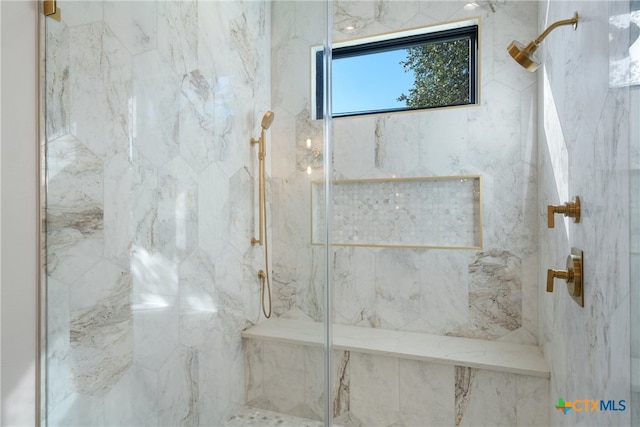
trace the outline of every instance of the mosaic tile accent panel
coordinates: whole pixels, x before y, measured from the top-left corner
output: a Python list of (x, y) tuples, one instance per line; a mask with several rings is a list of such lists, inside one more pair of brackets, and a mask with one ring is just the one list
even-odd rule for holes
[[(334, 181), (332, 189), (333, 229), (334, 245), (358, 246), (448, 247), (453, 248), (482, 248), (481, 217), (481, 185), (479, 176), (457, 176), (451, 177), (395, 179), (347, 180)], [(312, 244), (321, 244), (323, 235), (319, 231), (323, 229), (324, 221), (322, 209), (325, 191), (323, 182), (312, 182), (311, 188), (312, 212)]]

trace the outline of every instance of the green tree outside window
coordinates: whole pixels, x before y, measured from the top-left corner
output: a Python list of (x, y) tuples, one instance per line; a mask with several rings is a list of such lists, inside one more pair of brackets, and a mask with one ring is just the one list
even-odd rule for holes
[(400, 102), (404, 101), (409, 108), (419, 108), (466, 104), (470, 103), (470, 43), (468, 38), (444, 42), (424, 44), (416, 47), (407, 48), (407, 60), (400, 62), (406, 72), (413, 72), (415, 76), (414, 87), (410, 88), (408, 94), (403, 93), (396, 99)]

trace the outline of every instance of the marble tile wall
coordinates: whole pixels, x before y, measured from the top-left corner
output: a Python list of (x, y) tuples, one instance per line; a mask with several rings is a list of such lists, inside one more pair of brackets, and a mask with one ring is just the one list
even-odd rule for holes
[[(320, 1), (277, 1), (272, 3), (271, 52), (272, 68), (278, 72), (273, 74), (271, 89), (272, 108), (277, 118), (271, 129), (271, 156), (270, 187), (272, 238), (272, 286), (274, 297), (274, 312), (276, 316), (294, 307), (302, 307), (309, 316), (319, 320), (324, 318), (323, 309), (326, 263), (325, 252), (322, 247), (310, 247), (311, 228), (310, 217), (310, 181), (323, 179), (322, 164), (323, 130), (322, 121), (310, 121), (310, 47), (322, 44), (327, 30), (323, 20), (317, 17), (325, 15), (325, 5)], [(311, 176), (306, 173), (306, 168), (310, 163), (313, 167)], [(307, 148), (307, 138), (311, 147)]]
[[(630, 125), (630, 90), (628, 86), (618, 86), (610, 71), (628, 49), (630, 40), (624, 28), (629, 26), (630, 2), (600, 1), (578, 1), (564, 2), (546, 1), (540, 3), (539, 28), (544, 27), (554, 21), (572, 16), (576, 10), (583, 17), (576, 31), (569, 28), (558, 29), (544, 42), (540, 57), (545, 64), (538, 72), (540, 87), (539, 201), (540, 277), (550, 268), (563, 267), (572, 246), (582, 249), (585, 255), (585, 290), (584, 309), (573, 302), (560, 282), (553, 294), (547, 294), (540, 283), (540, 340), (552, 371), (549, 407), (552, 425), (630, 425), (632, 408), (628, 405), (626, 411), (570, 412), (564, 413), (550, 409), (560, 396), (566, 400), (581, 399), (630, 400), (630, 270), (630, 206), (629, 193)], [(546, 229), (546, 205), (563, 203), (578, 194), (582, 201), (582, 220), (577, 224), (567, 220), (557, 222), (554, 229)]]
[[(333, 409), (334, 423), (341, 426), (481, 426), (546, 426), (549, 422), (547, 407), (549, 380), (545, 378), (389, 357), (350, 351), (336, 351), (332, 353), (334, 359), (332, 381), (334, 401)], [(247, 339), (245, 358), (247, 376), (246, 385), (249, 392), (247, 402), (250, 406), (302, 417), (320, 420), (322, 412), (321, 395), (324, 380), (306, 367), (322, 360), (323, 348)]]
[[(487, 5), (471, 11), (464, 10), (465, 1), (380, 1), (375, 2), (333, 1), (333, 41), (337, 41), (473, 17), (480, 17), (480, 106), (334, 119), (333, 124), (334, 155), (330, 158), (334, 179), (475, 175), (482, 176), (482, 250), (334, 248), (332, 261), (336, 323), (513, 341), (528, 344), (537, 344), (537, 164), (536, 160), (537, 86), (535, 75), (521, 73), (505, 51), (510, 40), (536, 37), (537, 2), (500, 2), (494, 13)], [(314, 267), (321, 264), (308, 249), (310, 221), (309, 180), (322, 178), (317, 159), (324, 159), (324, 154), (310, 155), (322, 149), (322, 122), (310, 120), (310, 46), (321, 44), (319, 22), (311, 17), (315, 2), (297, 2), (290, 8), (285, 1), (273, 4), (272, 50), (273, 66), (280, 78), (273, 80), (272, 95), (276, 115), (283, 120), (273, 129), (272, 172), (274, 263), (274, 286), (276, 314), (297, 306), (316, 320), (321, 320), (319, 303), (323, 285)], [(305, 172), (311, 166), (311, 176)]]
[(258, 320), (259, 284), (254, 274), (263, 263), (261, 251), (249, 245), (254, 231), (256, 157), (248, 142), (259, 130), (261, 116), (270, 106), (270, 57), (270, 7), (268, 2), (111, 2), (59, 1), (63, 21), (47, 20), (46, 80), (47, 136), (47, 282), (48, 296), (47, 425), (216, 425), (244, 404), (242, 349), (240, 331)]
[[(640, 125), (637, 121), (631, 120), (630, 125), (630, 170), (631, 174), (630, 181), (630, 225), (631, 229), (630, 238), (630, 284), (640, 284)], [(632, 378), (632, 424), (640, 424), (640, 287), (631, 285), (631, 344), (632, 368), (631, 372)], [(640, 86), (636, 86), (630, 89), (630, 117), (640, 117)], [(639, 16), (640, 12), (636, 11)]]

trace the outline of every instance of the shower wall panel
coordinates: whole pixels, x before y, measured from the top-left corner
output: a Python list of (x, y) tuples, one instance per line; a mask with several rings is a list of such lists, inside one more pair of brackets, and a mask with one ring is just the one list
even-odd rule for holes
[[(333, 421), (337, 426), (549, 426), (547, 405), (549, 390), (549, 378), (427, 361), (398, 358), (390, 354), (373, 354), (359, 350), (341, 350), (331, 351), (334, 362), (331, 380), (333, 391)], [(309, 368), (322, 362), (323, 351), (320, 347), (247, 338), (246, 343), (247, 400), (249, 405), (312, 419), (321, 419), (323, 378), (314, 375)]]
[[(572, 246), (584, 250), (584, 308), (579, 307), (570, 297), (563, 282), (558, 282), (554, 293), (548, 293), (540, 286), (540, 335), (546, 358), (552, 367), (551, 386), (550, 419), (552, 425), (631, 425), (631, 411), (638, 411), (630, 403), (630, 307), (631, 301), (630, 284), (637, 286), (637, 263), (631, 270), (630, 253), (638, 250), (630, 224), (637, 224), (638, 216), (630, 217), (630, 167), (638, 170), (637, 131), (637, 110), (630, 110), (630, 87), (618, 84), (620, 75), (610, 71), (628, 63), (629, 45), (636, 40), (629, 37), (630, 20), (638, 18), (638, 10), (630, 10), (630, 2), (602, 1), (560, 2), (546, 1), (541, 4), (540, 13), (549, 23), (572, 16), (576, 10), (585, 18), (575, 31), (562, 31), (546, 42), (540, 56), (544, 64), (538, 75), (542, 83), (539, 157), (540, 165), (539, 211), (540, 237), (540, 274), (545, 274), (547, 268), (563, 268)], [(580, 196), (583, 208), (580, 223), (556, 220), (556, 229), (546, 229), (546, 205), (564, 203), (575, 195)], [(551, 408), (559, 398), (569, 401), (583, 399), (626, 402), (624, 411), (619, 404), (616, 411), (570, 411), (566, 415)], [(636, 129), (635, 150), (630, 150), (630, 126)], [(636, 281), (630, 281), (630, 275), (635, 273)]]
[(60, 2), (62, 21), (47, 20), (46, 70), (47, 160), (47, 420), (49, 425), (216, 425), (244, 402), (243, 369), (240, 331), (258, 319), (259, 285), (254, 273), (261, 263), (261, 253), (249, 245), (254, 229), (254, 159), (249, 142), (270, 102), (270, 24), (270, 4), (263, 2), (65, 2)]
[[(640, 123), (631, 120), (630, 151), (630, 220), (630, 283), (640, 283)], [(632, 366), (631, 370), (632, 398), (631, 407), (634, 408), (631, 417), (632, 424), (640, 424), (640, 288), (632, 286), (630, 290), (631, 314), (631, 348)], [(640, 86), (636, 86), (630, 92), (630, 117), (640, 117)], [(640, 11), (636, 11), (638, 17), (640, 20)]]
[[(274, 314), (279, 315), (293, 308), (303, 308), (308, 315), (320, 322), (323, 318), (324, 308), (325, 264), (324, 247), (311, 247), (310, 196), (310, 180), (323, 180), (323, 125), (321, 120), (311, 120), (310, 106), (311, 80), (311, 46), (323, 45), (323, 37), (326, 32), (324, 20), (317, 17), (324, 16), (325, 6), (322, 1), (277, 1), (272, 4), (272, 101), (278, 124), (271, 130), (271, 174), (270, 185), (273, 202), (271, 206), (273, 250), (273, 272)], [(319, 234), (323, 234), (325, 230), (319, 229)]]
[[(333, 119), (334, 154), (330, 160), (334, 178), (351, 180), (472, 175), (482, 176), (482, 250), (371, 248), (334, 248), (332, 262), (336, 323), (511, 341), (526, 344), (537, 344), (537, 171), (536, 154), (537, 86), (535, 75), (521, 72), (508, 56), (505, 48), (513, 39), (536, 37), (537, 2), (501, 2), (493, 13), (488, 6), (468, 11), (463, 1), (384, 1), (374, 2), (342, 1), (333, 2), (333, 41), (338, 41), (480, 16), (480, 106)], [(308, 36), (317, 24), (306, 17), (302, 5), (296, 4), (295, 13), (278, 14), (274, 5), (273, 60), (280, 76), (273, 88), (273, 101), (286, 116), (286, 130), (276, 138), (279, 145), (274, 145), (273, 176), (274, 212), (287, 212), (286, 221), (274, 222), (274, 288), (276, 299), (274, 305), (278, 314), (297, 307), (317, 321), (322, 286), (304, 267), (309, 261), (310, 219), (309, 180), (319, 173), (316, 159), (323, 158), (320, 122), (310, 120), (310, 47), (321, 42)]]

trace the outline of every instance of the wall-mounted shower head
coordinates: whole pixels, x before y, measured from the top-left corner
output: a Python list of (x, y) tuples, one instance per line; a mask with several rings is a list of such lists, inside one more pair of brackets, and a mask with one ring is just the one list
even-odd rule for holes
[(262, 129), (267, 130), (271, 125), (275, 117), (274, 113), (271, 111), (267, 111), (264, 115), (261, 124)]
[(575, 12), (574, 17), (570, 19), (558, 21), (549, 26), (544, 32), (533, 41), (525, 46), (515, 40), (511, 42), (507, 48), (510, 55), (522, 66), (529, 71), (533, 72), (539, 67), (540, 62), (534, 54), (542, 40), (554, 29), (563, 25), (573, 25), (575, 31), (577, 27), (578, 21), (578, 12)]
[(539, 59), (533, 54), (537, 49), (538, 46), (534, 44), (534, 42), (529, 43), (526, 47), (519, 42), (514, 40), (509, 45), (507, 49), (512, 58), (528, 71), (533, 72), (539, 67), (540, 63)]

